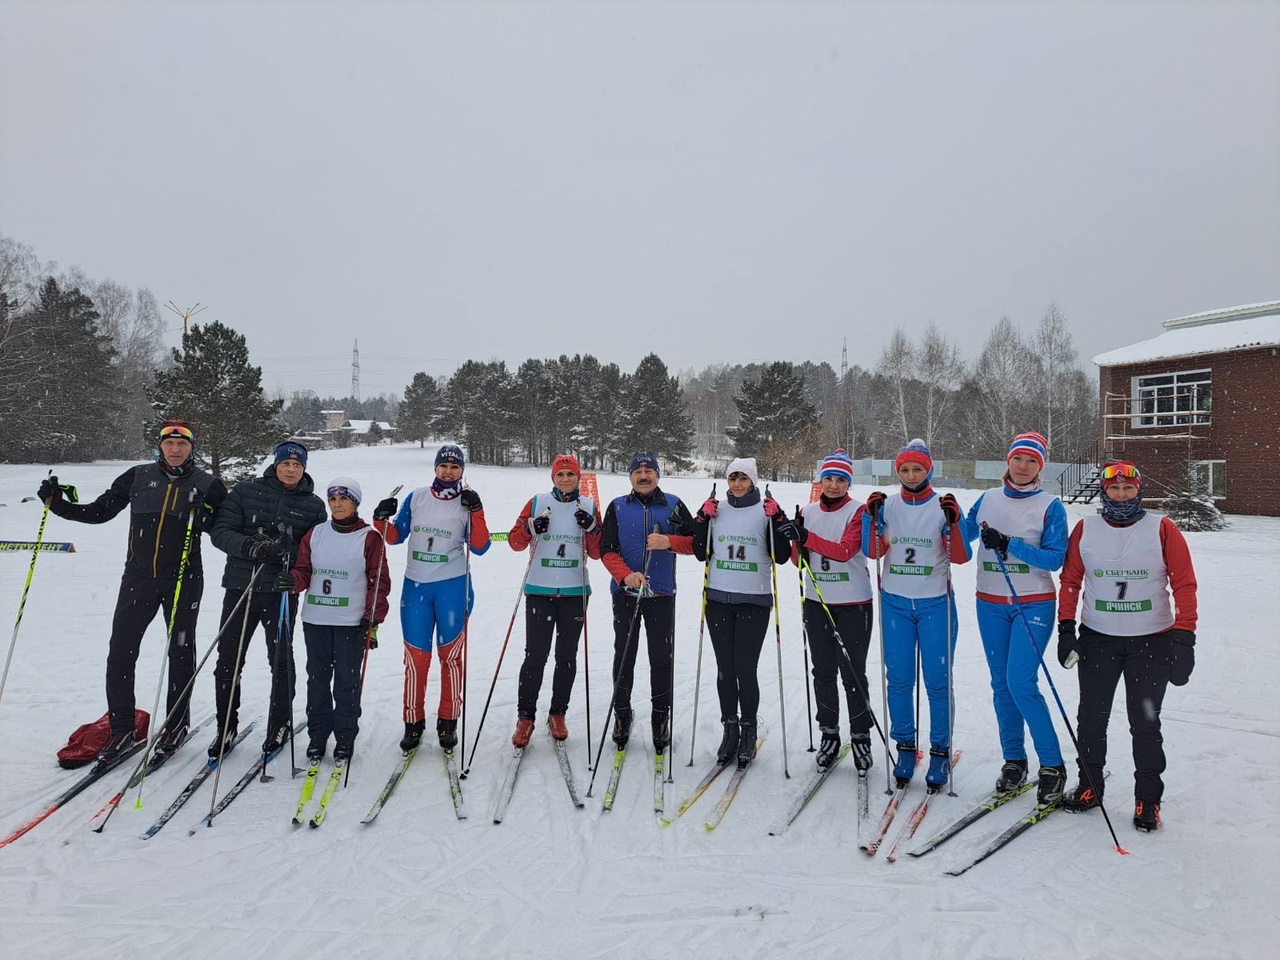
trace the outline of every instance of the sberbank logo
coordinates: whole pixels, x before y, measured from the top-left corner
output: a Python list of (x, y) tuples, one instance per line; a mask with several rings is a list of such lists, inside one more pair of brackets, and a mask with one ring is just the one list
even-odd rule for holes
[(717, 536), (717, 542), (730, 542), (750, 544), (754, 545), (757, 541), (757, 537), (746, 535), (722, 534)]
[(1095, 578), (1107, 578), (1125, 580), (1141, 580), (1146, 579), (1150, 576), (1150, 572), (1145, 569), (1117, 569), (1095, 568), (1093, 572)]
[(927, 538), (904, 536), (895, 536), (890, 538), (890, 544), (901, 544), (921, 546), (933, 546), (934, 542), (932, 538)]

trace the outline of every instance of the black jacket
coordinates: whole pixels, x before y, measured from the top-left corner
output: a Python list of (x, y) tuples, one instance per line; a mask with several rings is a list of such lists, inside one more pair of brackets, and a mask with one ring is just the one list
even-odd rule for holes
[[(244, 554), (249, 537), (261, 531), (278, 540), (289, 556), (293, 557), (303, 534), (326, 517), (326, 503), (314, 493), (315, 486), (312, 477), (305, 473), (297, 486), (290, 491), (277, 479), (274, 464), (265, 470), (263, 476), (237, 484), (228, 495), (219, 511), (211, 533), (213, 545), (228, 555), (221, 586), (230, 590), (243, 590), (249, 584), (255, 564)], [(254, 585), (254, 593), (274, 592), (274, 579), (283, 569), (281, 564), (265, 564)]]
[(153, 462), (132, 467), (117, 478), (107, 490), (91, 503), (74, 505), (58, 497), (51, 502), (50, 509), (57, 516), (73, 521), (96, 524), (108, 522), (127, 507), (131, 510), (126, 573), (155, 578), (175, 578), (181, 565), (189, 518), (194, 514), (186, 574), (187, 578), (202, 578), (200, 532), (211, 527), (217, 511), (227, 496), (226, 486), (205, 471), (191, 467), (178, 477)]

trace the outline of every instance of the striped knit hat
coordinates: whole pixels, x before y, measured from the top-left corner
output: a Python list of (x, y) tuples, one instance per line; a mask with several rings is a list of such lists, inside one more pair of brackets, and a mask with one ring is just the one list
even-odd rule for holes
[(819, 467), (819, 480), (828, 477), (843, 479), (848, 483), (852, 483), (853, 475), (852, 462), (851, 458), (844, 449), (840, 448), (828, 455)]
[(1043, 469), (1047, 458), (1048, 448), (1048, 443), (1044, 436), (1037, 432), (1026, 432), (1020, 434), (1013, 440), (1006, 457), (1006, 463), (1016, 454), (1021, 454), (1030, 456), (1036, 460), (1040, 469)]
[(929, 472), (930, 478), (933, 470), (933, 462), (931, 454), (925, 442), (920, 439), (912, 439), (906, 446), (901, 449), (895, 460), (894, 466), (895, 472), (905, 463), (918, 463)]

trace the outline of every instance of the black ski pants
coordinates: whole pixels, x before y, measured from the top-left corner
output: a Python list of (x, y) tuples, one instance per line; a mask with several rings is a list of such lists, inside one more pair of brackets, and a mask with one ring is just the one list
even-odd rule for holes
[(840, 703), (837, 685), (837, 673), (843, 687), (849, 716), (851, 734), (866, 734), (872, 730), (871, 714), (861, 691), (869, 691), (866, 664), (873, 625), (872, 603), (835, 605), (828, 607), (835, 621), (835, 629), (819, 601), (806, 599), (803, 605), (803, 617), (811, 658), (816, 721), (820, 727), (833, 728), (839, 725)]
[(1083, 782), (1091, 774), (1094, 787), (1101, 795), (1107, 751), (1107, 727), (1117, 686), (1123, 676), (1135, 771), (1135, 798), (1149, 802), (1161, 802), (1164, 786), (1161, 776), (1166, 767), (1160, 713), (1170, 674), (1169, 640), (1163, 634), (1128, 637), (1104, 635), (1082, 625), (1079, 635), (1082, 652), (1077, 668), (1080, 690), (1077, 724), (1077, 734), (1080, 750), (1078, 764)]
[(240, 704), (240, 677), (253, 634), (260, 623), (264, 630), (267, 660), (272, 679), (268, 712), (267, 731), (273, 731), (290, 724), (296, 687), (295, 664), (291, 639), (296, 618), (298, 599), (296, 595), (288, 594), (288, 620), (282, 640), (280, 626), (281, 592), (251, 592), (245, 603), (236, 608), (244, 590), (226, 590), (222, 607), (222, 630), (218, 638), (218, 653), (215, 671), (215, 696), (219, 731), (238, 729), (238, 712)]
[[(106, 693), (112, 734), (134, 731), (136, 666), (143, 636), (158, 612), (167, 628), (169, 617), (173, 616), (173, 629), (168, 646), (168, 682), (167, 713), (170, 730), (190, 723), (189, 698), (196, 663), (195, 640), (199, 606), (203, 590), (203, 578), (198, 572), (185, 578), (174, 609), (176, 577), (154, 578), (126, 572), (123, 577), (114, 613), (106, 667)], [(160, 718), (152, 718), (152, 732)]]
[(636, 596), (621, 590), (613, 594), (614, 655), (613, 664), (614, 691), (613, 704), (615, 713), (630, 713), (634, 671), (639, 641), (639, 625), (641, 620), (647, 640), (650, 671), (652, 711), (654, 717), (664, 719), (670, 716), (672, 700), (672, 670), (675, 617), (675, 601), (673, 596), (646, 596), (638, 601)]
[(586, 605), (582, 596), (553, 596), (528, 594), (526, 598), (526, 650), (519, 676), (518, 701), (518, 716), (534, 719), (547, 661), (554, 637), (555, 663), (549, 713), (564, 714), (567, 710), (576, 675), (578, 642), (583, 630)]
[(757, 718), (760, 704), (760, 689), (758, 679), (758, 662), (768, 628), (771, 607), (744, 603), (731, 603), (707, 599), (705, 617), (717, 663), (717, 691), (722, 721), (742, 719), (754, 722)]
[(321, 625), (304, 623), (303, 627), (307, 656), (307, 729), (309, 740), (326, 743), (331, 733), (338, 744), (353, 745), (358, 731), (360, 676), (364, 653), (364, 632), (360, 626)]

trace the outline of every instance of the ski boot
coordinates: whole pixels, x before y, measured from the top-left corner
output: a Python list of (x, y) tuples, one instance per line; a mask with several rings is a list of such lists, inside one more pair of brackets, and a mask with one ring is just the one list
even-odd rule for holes
[(930, 761), (926, 776), (926, 784), (929, 793), (937, 793), (945, 787), (949, 779), (951, 762), (950, 747), (934, 745), (930, 750)]
[(1160, 803), (1136, 799), (1133, 820), (1134, 827), (1138, 830), (1144, 832), (1153, 832), (1161, 826), (1160, 813)]
[(551, 735), (554, 740), (561, 741), (567, 740), (568, 734), (564, 712), (553, 712), (548, 714), (548, 723)]
[(1061, 806), (1066, 812), (1076, 813), (1102, 806), (1102, 794), (1094, 790), (1087, 781), (1082, 779), (1073, 792), (1065, 797)]
[(662, 754), (667, 748), (671, 741), (669, 713), (664, 712), (653, 716), (651, 723), (655, 754)]
[(864, 773), (872, 767), (873, 763), (872, 743), (870, 733), (851, 733), (851, 752), (855, 767), (860, 773)]
[(625, 748), (628, 742), (632, 723), (634, 715), (632, 709), (616, 709), (612, 738), (619, 750)]
[(738, 767), (746, 767), (755, 756), (757, 736), (757, 723), (754, 719), (750, 721), (742, 720), (739, 726), (739, 738), (737, 756)]
[(893, 771), (897, 787), (902, 788), (912, 779), (917, 761), (917, 743), (913, 740), (896, 743), (898, 755)]
[(458, 720), (452, 719), (438, 718), (437, 725), (437, 735), (442, 750), (452, 751), (459, 741), (457, 732)]
[(406, 722), (405, 727), (405, 734), (400, 743), (401, 751), (408, 752), (419, 746), (425, 727), (425, 720), (421, 720), (414, 722)]
[(739, 741), (739, 722), (736, 718), (722, 719), (723, 729), (722, 739), (717, 750), (717, 764), (727, 764), (736, 757)]
[(1019, 788), (1027, 779), (1028, 763), (1026, 759), (1020, 760), (1005, 760), (1001, 769), (1000, 774), (995, 784), (994, 790), (999, 793), (1009, 793)]
[(535, 723), (533, 718), (522, 716), (518, 718), (516, 727), (512, 737), (512, 745), (517, 748), (527, 748), (534, 730)]
[[(216, 734), (207, 751), (209, 759), (216, 760), (230, 751), (238, 735), (237, 729), (233, 726), (228, 728), (224, 736), (220, 732)], [(221, 731), (221, 725), (218, 730)]]
[(834, 764), (840, 752), (841, 742), (838, 727), (820, 727), (821, 738), (816, 758), (818, 768), (828, 768)]
[(1041, 805), (1060, 803), (1064, 799), (1067, 774), (1065, 766), (1041, 766), (1038, 774), (1037, 797), (1037, 803)]
[(114, 764), (134, 748), (135, 742), (134, 731), (131, 729), (120, 733), (112, 733), (107, 742), (97, 756), (97, 763), (101, 765)]
[(189, 726), (184, 723), (173, 729), (168, 729), (163, 732), (157, 741), (152, 756), (151, 765), (152, 769), (168, 760), (180, 747), (185, 741), (189, 732)]

